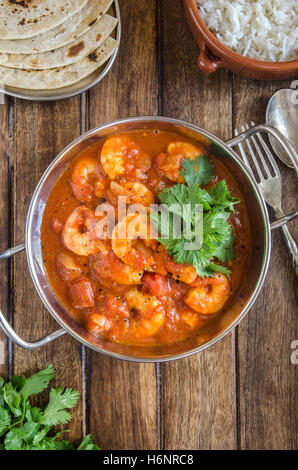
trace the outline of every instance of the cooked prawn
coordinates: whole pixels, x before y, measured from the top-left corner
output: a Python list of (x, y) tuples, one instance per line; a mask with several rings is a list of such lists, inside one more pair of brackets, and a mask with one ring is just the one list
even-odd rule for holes
[(117, 257), (127, 264), (136, 268), (142, 269), (146, 268), (147, 269), (154, 265), (154, 257), (145, 253), (147, 250), (142, 250), (136, 247), (137, 239), (140, 238), (146, 247), (154, 247), (156, 243), (155, 239), (156, 235), (154, 229), (149, 222), (147, 214), (139, 214), (135, 213), (126, 216), (117, 224), (113, 231), (112, 238), (112, 248)]
[(62, 233), (62, 240), (66, 248), (78, 255), (87, 256), (95, 254), (99, 252), (102, 241), (97, 239), (95, 232), (96, 225), (99, 220), (90, 209), (83, 206), (78, 206), (71, 214), (68, 218), (64, 226)]
[(108, 139), (104, 144), (101, 151), (100, 156), (100, 162), (105, 172), (112, 181), (124, 173), (126, 169), (126, 164), (131, 160), (135, 161), (142, 153), (141, 149), (132, 139), (127, 136), (116, 136)]
[(85, 325), (86, 327), (91, 333), (96, 334), (100, 334), (104, 332), (108, 332), (111, 329), (112, 325), (112, 319), (107, 317), (102, 310), (103, 309), (95, 309), (92, 311), (88, 313), (90, 314), (86, 314), (85, 319)]
[(79, 278), (82, 272), (82, 270), (80, 266), (78, 266), (70, 255), (63, 253), (61, 253), (57, 256), (56, 263), (57, 270), (62, 279), (68, 281), (73, 281)]
[(131, 285), (140, 284), (143, 273), (143, 269), (136, 269), (133, 267), (126, 264), (122, 261), (115, 255), (111, 249), (107, 253), (102, 250), (97, 254), (90, 257), (90, 268), (91, 276), (96, 279), (98, 279), (100, 283), (101, 279), (108, 280), (115, 282), (122, 285)]
[(197, 273), (195, 267), (189, 264), (182, 264), (176, 263), (173, 257), (169, 255), (169, 254), (164, 246), (160, 244), (153, 254), (157, 268), (156, 272), (164, 275), (168, 272), (172, 274), (173, 278), (186, 284), (191, 284), (195, 281), (197, 277)]
[(170, 259), (166, 264), (167, 269), (173, 276), (173, 278), (186, 284), (191, 284), (195, 281), (197, 277), (197, 273), (195, 268), (193, 265), (187, 264), (180, 264), (175, 262), (174, 260)]
[(155, 200), (155, 196), (144, 184), (137, 182), (129, 182), (129, 181), (119, 184), (113, 181), (112, 180), (110, 187), (111, 191), (118, 196), (122, 196), (126, 197), (127, 204), (142, 204), (148, 207), (150, 204), (154, 204)]
[(218, 273), (212, 278), (199, 278), (195, 283), (195, 287), (191, 288), (185, 296), (183, 301), (194, 311), (205, 315), (217, 313), (224, 305), (228, 299), (231, 293), (231, 287), (230, 282), (227, 276)]
[(116, 340), (121, 337), (126, 333), (128, 326), (129, 309), (125, 300), (114, 296), (110, 294), (104, 294), (97, 300), (98, 306), (88, 312), (85, 318), (85, 325), (90, 332), (94, 334), (104, 334), (111, 339)]
[(184, 142), (177, 142), (179, 141), (168, 144), (167, 153), (162, 153), (158, 155), (156, 159), (155, 164), (157, 168), (161, 173), (172, 181), (177, 182), (184, 182), (184, 178), (180, 175), (181, 165), (185, 158), (193, 160), (199, 155), (203, 153), (203, 148)]
[(136, 288), (134, 288), (127, 292), (125, 296), (128, 305), (130, 309), (129, 329), (128, 333), (131, 339), (140, 339), (152, 336), (160, 329), (164, 321), (165, 315), (165, 311), (161, 302), (155, 297), (141, 292)]
[(74, 194), (76, 198), (82, 202), (86, 202), (91, 201), (94, 196), (98, 197), (102, 197), (104, 193), (105, 189), (104, 181), (100, 181), (96, 173), (97, 168), (97, 164), (95, 159), (91, 157), (87, 157), (79, 159), (75, 165), (72, 172), (71, 177), (70, 183)]
[(206, 320), (201, 319), (198, 313), (195, 312), (190, 310), (186, 310), (181, 313), (181, 319), (187, 324), (190, 329), (194, 329), (205, 324), (206, 322)]

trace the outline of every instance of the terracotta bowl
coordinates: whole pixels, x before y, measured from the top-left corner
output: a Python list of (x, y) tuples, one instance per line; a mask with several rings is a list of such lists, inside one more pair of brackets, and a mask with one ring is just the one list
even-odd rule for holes
[(184, 4), (186, 13), (187, 20), (193, 35), (198, 43), (200, 50), (198, 61), (199, 68), (204, 71), (211, 73), (220, 68), (225, 68), (238, 74), (249, 78), (260, 79), (282, 79), (294, 77), (298, 75), (298, 60), (283, 62), (270, 62), (255, 60), (249, 58), (241, 55), (228, 48), (213, 35), (204, 22), (196, 4), (196, 0), (184, 0)]

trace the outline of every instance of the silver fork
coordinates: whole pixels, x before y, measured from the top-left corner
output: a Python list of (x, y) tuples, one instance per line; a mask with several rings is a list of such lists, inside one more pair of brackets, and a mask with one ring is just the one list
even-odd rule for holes
[[(280, 172), (272, 153), (260, 133), (258, 133), (254, 136), (252, 136), (245, 141), (247, 145), (251, 159), (254, 165), (255, 171), (254, 171), (242, 144), (238, 144), (241, 156), (244, 162), (251, 172), (268, 205), (272, 207), (274, 211), (275, 217), (279, 219), (285, 215), (281, 205), (282, 191), (282, 180)], [(293, 266), (297, 276), (298, 274), (298, 252), (297, 245), (289, 230), (286, 226), (280, 227), (283, 241), (290, 254)], [(248, 130), (250, 126), (247, 124), (241, 126), (241, 132)], [(235, 135), (240, 134), (236, 128)], [(270, 162), (271, 170), (269, 169), (268, 162)], [(251, 126), (256, 125), (252, 121)]]

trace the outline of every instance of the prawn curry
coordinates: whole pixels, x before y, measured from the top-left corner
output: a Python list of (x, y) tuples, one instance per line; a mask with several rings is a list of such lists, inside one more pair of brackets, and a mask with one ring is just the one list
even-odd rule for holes
[[(67, 309), (90, 333), (121, 344), (144, 346), (164, 345), (182, 341), (200, 333), (200, 329), (223, 311), (239, 290), (247, 267), (251, 244), (248, 216), (241, 192), (231, 174), (210, 150), (208, 142), (197, 142), (168, 132), (139, 130), (115, 135), (99, 141), (76, 157), (63, 172), (53, 188), (47, 202), (43, 217), (41, 239), (44, 265), (54, 292)], [(181, 228), (179, 237), (174, 230)], [(194, 223), (200, 219), (199, 229)]]

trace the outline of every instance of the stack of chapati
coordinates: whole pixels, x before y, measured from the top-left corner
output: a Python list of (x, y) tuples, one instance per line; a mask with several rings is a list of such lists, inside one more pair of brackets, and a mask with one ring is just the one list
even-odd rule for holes
[(105, 63), (111, 56), (117, 47), (118, 42), (110, 36), (117, 24), (117, 19), (106, 13), (112, 4), (114, 0), (0, 0), (0, 85), (7, 85), (20, 88), (39, 90), (54, 89), (74, 84), (90, 74)]

